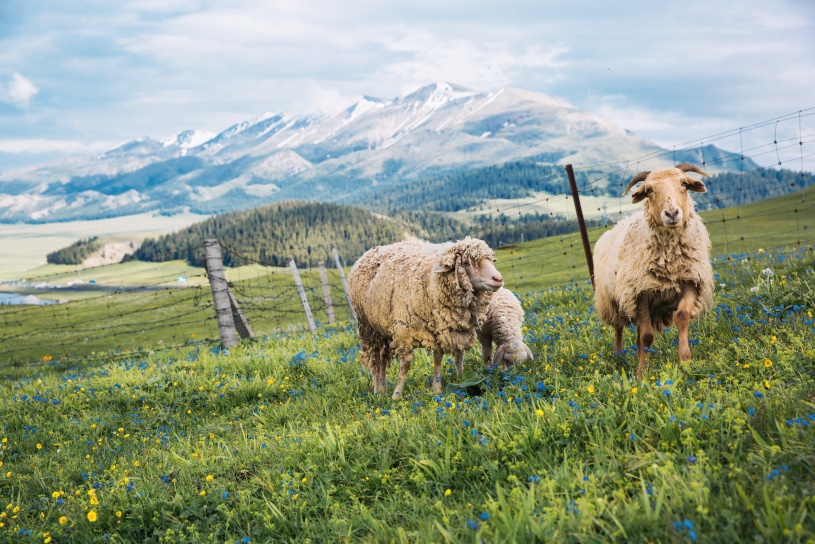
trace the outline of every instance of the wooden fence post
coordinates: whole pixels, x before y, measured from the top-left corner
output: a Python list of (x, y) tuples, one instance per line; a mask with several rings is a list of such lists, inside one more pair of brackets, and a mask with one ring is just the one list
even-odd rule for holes
[(297, 269), (295, 261), (292, 259), (289, 264), (290, 264), (297, 288), (308, 320), (310, 330), (313, 334), (317, 332), (312, 313), (307, 299), (306, 294)]
[(235, 327), (240, 337), (244, 339), (251, 338), (254, 336), (253, 331), (247, 319), (240, 308), (237, 300), (231, 290), (228, 290), (228, 294), (230, 299), (232, 315)]
[(206, 270), (210, 281), (219, 332), (223, 348), (228, 349), (237, 345), (239, 341), (234, 322), (228, 285), (225, 276), (220, 246), (217, 239), (206, 239), (203, 244)]
[(357, 322), (357, 316), (351, 303), (350, 297), (348, 293), (348, 289), (346, 280), (343, 268), (336, 248), (332, 248), (332, 254), (334, 258), (337, 268), (339, 272), (342, 286), (347, 299), (350, 310), (350, 314), (353, 320)]
[(324, 261), (319, 261), (318, 267), (321, 280), (324, 299), (329, 324), (335, 324), (335, 319), (330, 289), (327, 276), (327, 273)]

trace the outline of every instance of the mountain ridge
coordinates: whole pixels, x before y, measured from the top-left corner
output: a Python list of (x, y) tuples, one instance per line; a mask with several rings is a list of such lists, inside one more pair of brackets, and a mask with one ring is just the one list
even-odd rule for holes
[[(170, 213), (186, 209), (224, 211), (293, 198), (353, 202), (355, 196), (411, 179), (425, 179), (523, 160), (546, 164), (615, 162), (643, 156), (659, 156), (663, 149), (597, 115), (581, 111), (567, 101), (546, 94), (511, 88), (491, 92), (475, 91), (450, 83), (438, 82), (392, 99), (365, 96), (337, 114), (292, 114), (270, 111), (233, 125), (216, 134), (186, 129), (161, 141), (141, 136), (95, 156), (67, 158), (25, 169), (0, 172), (0, 222), (50, 221), (115, 216), (154, 210)], [(656, 166), (668, 164), (667, 160), (651, 159)]]

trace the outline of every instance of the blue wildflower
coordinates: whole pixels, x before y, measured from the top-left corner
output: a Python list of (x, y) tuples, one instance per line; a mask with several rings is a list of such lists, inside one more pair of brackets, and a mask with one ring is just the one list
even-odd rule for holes
[(466, 522), (466, 526), (470, 529), (472, 530), (476, 530), (479, 528), (479, 524), (476, 522), (472, 520), (468, 519)]
[(489, 513), (485, 512), (482, 512), (479, 516), (479, 518), (483, 521), (487, 521), (489, 518)]

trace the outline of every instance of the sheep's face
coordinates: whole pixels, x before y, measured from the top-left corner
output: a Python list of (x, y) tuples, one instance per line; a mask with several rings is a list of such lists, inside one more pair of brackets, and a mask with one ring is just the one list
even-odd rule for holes
[(494, 265), (496, 260), (491, 249), (483, 241), (467, 237), (448, 248), (439, 255), (434, 272), (439, 273), (455, 272), (459, 274), (463, 273), (474, 291), (497, 291), (503, 284), (503, 278)]
[(686, 176), (685, 172), (677, 168), (669, 168), (648, 173), (643, 182), (642, 186), (632, 193), (632, 199), (634, 203), (644, 201), (643, 209), (651, 225), (674, 229), (685, 227), (693, 209), (693, 202), (688, 193), (690, 191), (703, 193), (707, 191), (703, 182)]
[(514, 341), (509, 343), (500, 345), (495, 352), (493, 359), (493, 364), (502, 364), (505, 369), (516, 364), (522, 364), (528, 360), (535, 359), (529, 347), (525, 343), (518, 341)]

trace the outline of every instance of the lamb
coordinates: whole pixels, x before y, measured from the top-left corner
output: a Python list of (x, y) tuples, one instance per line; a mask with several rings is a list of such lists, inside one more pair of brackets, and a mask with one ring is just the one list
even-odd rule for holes
[(461, 372), (461, 354), (475, 344), (477, 328), (484, 322), (490, 299), (504, 282), (493, 264), (495, 260), (492, 250), (481, 240), (467, 237), (455, 243), (437, 244), (415, 240), (411, 240), (374, 248), (366, 252), (353, 266), (348, 277), (349, 295), (358, 319), (361, 363), (372, 371), (375, 394), (386, 394), (386, 371), (393, 353), (400, 363), (399, 377), (393, 393), (394, 400), (401, 397), (406, 376), (414, 357), (413, 348), (422, 347), (433, 351), (434, 363), (432, 390), (436, 393), (441, 392), (441, 361), (445, 353), (455, 355), (459, 376)]
[(643, 185), (632, 193), (634, 203), (644, 201), (642, 210), (622, 220), (595, 243), (595, 306), (601, 320), (613, 327), (615, 332), (614, 353), (621, 352), (623, 328), (633, 323), (637, 325), (639, 360), (636, 376), (640, 380), (647, 363), (647, 350), (652, 344), (655, 332), (676, 323), (679, 335), (679, 364), (692, 359), (688, 339), (688, 324), (713, 305), (713, 274), (709, 256), (711, 244), (708, 233), (701, 219), (694, 209), (694, 203), (688, 192), (707, 192), (704, 182), (685, 176), (688, 171), (711, 177), (694, 164), (682, 163), (672, 168), (638, 173), (630, 182), (623, 195), (639, 182)]
[[(510, 290), (501, 287), (493, 296), (488, 307), (485, 321), (477, 333), (477, 337), (481, 344), (484, 365), (503, 363), (504, 367), (522, 363), (534, 357), (529, 347), (523, 341), (522, 325), (524, 317), (524, 312), (518, 299)], [(493, 341), (498, 347), (493, 357)]]

